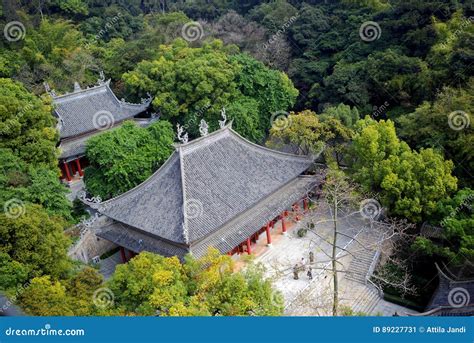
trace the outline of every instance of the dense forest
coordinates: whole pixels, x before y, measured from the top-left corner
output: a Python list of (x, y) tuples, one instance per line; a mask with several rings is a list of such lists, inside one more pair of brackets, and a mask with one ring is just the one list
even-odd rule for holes
[[(159, 113), (161, 120), (146, 129), (129, 123), (89, 140), (87, 150), (90, 167), (86, 169), (85, 181), (88, 192), (106, 199), (124, 192), (148, 178), (171, 154), (176, 123), (184, 125), (192, 137), (197, 137), (200, 119), (205, 119), (215, 131), (224, 107), (236, 130), (256, 143), (273, 147), (292, 146), (300, 153), (325, 150), (320, 160), (332, 168), (342, 168), (363, 191), (375, 194), (389, 216), (406, 219), (416, 224), (411, 241), (396, 253), (407, 262), (402, 268), (409, 271), (417, 292), (402, 295), (398, 289), (389, 290), (397, 297), (403, 297), (423, 308), (436, 286), (435, 261), (445, 263), (465, 277), (474, 275), (474, 214), (472, 209), (474, 161), (474, 132), (471, 120), (474, 108), (474, 2), (449, 0), (351, 0), (263, 1), (209, 0), (179, 1), (155, 0), (36, 0), (30, 1), (4, 0), (0, 9), (0, 25), (4, 34), (0, 42), (0, 185), (0, 203), (6, 211), (0, 214), (0, 288), (14, 295), (18, 286), (32, 279), (19, 301), (30, 314), (150, 314), (159, 303), (168, 308), (175, 299), (174, 314), (212, 314), (218, 306), (210, 286), (192, 281), (201, 262), (191, 261), (180, 268), (175, 260), (144, 254), (119, 270), (109, 284), (120, 294), (116, 311), (104, 313), (88, 302), (93, 289), (104, 282), (93, 268), (83, 269), (65, 255), (70, 242), (62, 231), (80, 219), (81, 211), (66, 199), (67, 188), (60, 183), (57, 162), (59, 136), (45, 84), (59, 94), (71, 92), (75, 81), (86, 87), (95, 84), (102, 70), (118, 96), (132, 102), (153, 95), (152, 112)], [(251, 271), (246, 275), (227, 275), (225, 282), (235, 282), (239, 295), (255, 287), (263, 291), (251, 299), (242, 299), (224, 314), (244, 314), (270, 297), (270, 285), (258, 280), (259, 271)], [(140, 278), (155, 258), (156, 268), (173, 275), (175, 287), (165, 296), (150, 288), (151, 278)], [(444, 228), (442, 236), (433, 238), (420, 235), (422, 224)], [(150, 294), (129, 294), (127, 287), (146, 288)], [(197, 287), (196, 298), (185, 299), (186, 287)], [(278, 314), (282, 307), (274, 305), (259, 314)], [(389, 266), (395, 278), (402, 273), (401, 266)], [(210, 254), (210, 263), (230, 263)], [(218, 284), (215, 291), (228, 292), (225, 284)], [(197, 301), (201, 296), (209, 300), (205, 305)], [(160, 295), (167, 299), (165, 306), (160, 301)]]

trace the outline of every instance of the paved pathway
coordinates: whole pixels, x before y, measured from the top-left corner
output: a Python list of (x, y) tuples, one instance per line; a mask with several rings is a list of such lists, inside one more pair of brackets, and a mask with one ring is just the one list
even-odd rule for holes
[(104, 277), (107, 280), (112, 276), (114, 272), (117, 265), (122, 263), (121, 261), (120, 252), (116, 252), (116, 253), (105, 259), (100, 261), (99, 263), (100, 267), (100, 272)]
[[(298, 316), (305, 315), (331, 315), (332, 307), (332, 276), (330, 262), (330, 257), (332, 246), (328, 241), (332, 240), (333, 230), (329, 210), (321, 206), (312, 211), (300, 222), (292, 224), (286, 236), (281, 235), (281, 229), (278, 225), (272, 233), (273, 243), (271, 248), (265, 246), (264, 234), (257, 244), (255, 263), (263, 263), (266, 269), (266, 276), (272, 279), (275, 288), (282, 292), (285, 300), (285, 314)], [(381, 299), (376, 290), (366, 285), (363, 277), (357, 282), (359, 274), (363, 275), (369, 268), (375, 250), (369, 248), (371, 243), (368, 239), (371, 235), (369, 223), (357, 213), (351, 213), (338, 221), (338, 231), (342, 233), (338, 237), (337, 245), (344, 249), (337, 249), (339, 274), (338, 275), (341, 306), (347, 306), (353, 308), (355, 312), (363, 312), (369, 315), (393, 315), (395, 311), (402, 315), (407, 312), (415, 312), (390, 303)], [(300, 272), (298, 281), (293, 278), (293, 266), (304, 258), (306, 263), (305, 268), (309, 268), (309, 251), (313, 251), (315, 255), (315, 263), (311, 264), (314, 279), (310, 281), (305, 272)], [(298, 229), (305, 227), (311, 220), (315, 225), (315, 233), (310, 233), (305, 237), (301, 238), (297, 236)], [(357, 275), (349, 272), (352, 261), (359, 267)], [(363, 258), (365, 249), (370, 258)], [(346, 278), (348, 274), (353, 278)]]

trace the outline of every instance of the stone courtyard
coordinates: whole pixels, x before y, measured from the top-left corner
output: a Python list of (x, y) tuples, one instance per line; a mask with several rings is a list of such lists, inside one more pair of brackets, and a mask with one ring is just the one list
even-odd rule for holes
[[(285, 303), (285, 315), (296, 316), (319, 316), (332, 315), (332, 284), (331, 261), (333, 230), (329, 209), (319, 205), (300, 218), (300, 222), (292, 221), (286, 234), (282, 234), (280, 224), (276, 225), (272, 232), (272, 245), (268, 248), (263, 234), (253, 249), (255, 256), (254, 262), (262, 264), (266, 270), (266, 276), (272, 280), (274, 287), (283, 294)], [(339, 294), (340, 308), (344, 307), (353, 309), (354, 314), (391, 316), (395, 314), (406, 315), (415, 311), (388, 302), (383, 300), (378, 290), (366, 280), (370, 270), (373, 266), (377, 249), (376, 229), (371, 228), (370, 221), (362, 217), (358, 211), (341, 215), (338, 225), (337, 255), (339, 275)], [(314, 230), (308, 231), (305, 237), (298, 237), (298, 229), (306, 228), (309, 222), (315, 223)], [(303, 265), (306, 270), (299, 272), (298, 280), (294, 279), (293, 267), (298, 264)], [(314, 252), (314, 263), (309, 262), (309, 251)], [(312, 271), (312, 280), (306, 275), (310, 266)]]

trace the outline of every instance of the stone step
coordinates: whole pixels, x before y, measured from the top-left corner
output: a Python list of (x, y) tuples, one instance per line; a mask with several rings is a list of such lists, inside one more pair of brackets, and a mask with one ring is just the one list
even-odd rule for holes
[(352, 308), (355, 313), (361, 312), (367, 315), (370, 315), (380, 300), (379, 296), (377, 292), (368, 287), (364, 287), (363, 291), (362, 291), (354, 302)]

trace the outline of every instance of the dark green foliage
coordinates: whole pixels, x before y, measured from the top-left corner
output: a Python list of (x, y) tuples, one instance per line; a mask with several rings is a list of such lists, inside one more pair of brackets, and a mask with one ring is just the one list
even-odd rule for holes
[(55, 278), (58, 278), (66, 275), (71, 265), (67, 256), (67, 249), (69, 245), (69, 241), (63, 233), (64, 223), (59, 217), (50, 216), (38, 205), (28, 205), (23, 208), (23, 214), (17, 217), (4, 212), (0, 213), (0, 253), (5, 253), (10, 256), (11, 261), (3, 259), (4, 263), (11, 264), (13, 260), (21, 265), (21, 272), (17, 279), (23, 281), (23, 271), (28, 271), (28, 278), (48, 274)]
[(443, 230), (441, 238), (431, 240), (423, 237), (418, 237), (413, 245), (414, 249), (422, 252), (430, 256), (441, 258), (447, 263), (462, 266), (474, 260), (474, 212), (472, 206), (474, 199), (474, 190), (466, 188), (456, 193), (453, 197), (439, 202), (432, 220), (432, 224), (436, 226), (440, 226)]
[(85, 181), (88, 192), (106, 199), (118, 195), (134, 187), (148, 178), (168, 158), (172, 151), (172, 144), (174, 140), (174, 132), (169, 122), (161, 120), (154, 123), (147, 128), (141, 128), (132, 122), (125, 122), (121, 127), (92, 138), (87, 143), (86, 155), (91, 165), (85, 170)]

